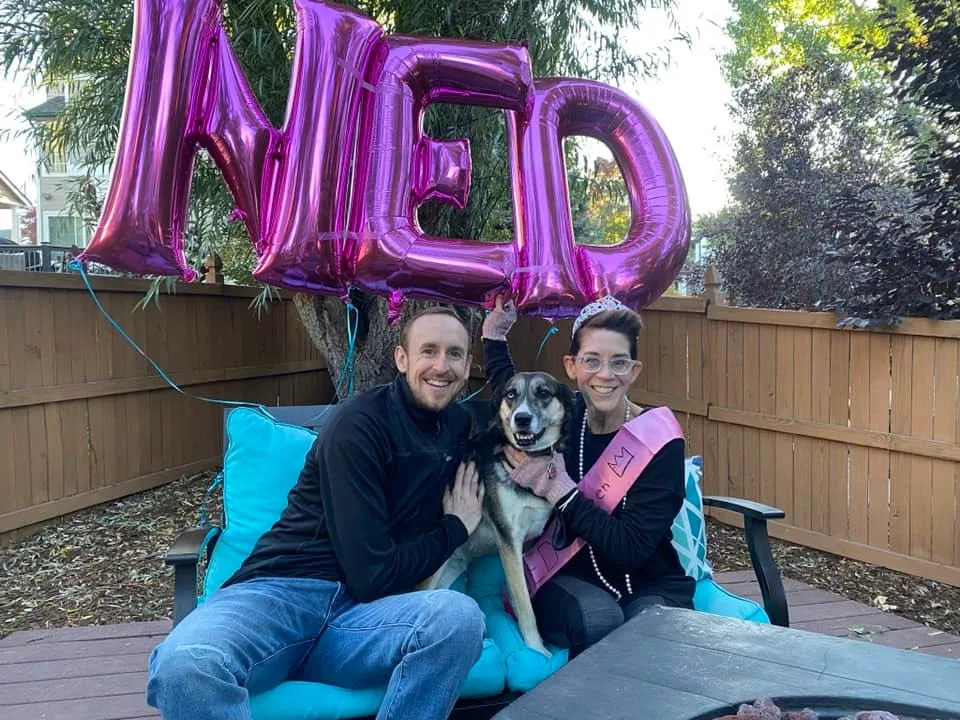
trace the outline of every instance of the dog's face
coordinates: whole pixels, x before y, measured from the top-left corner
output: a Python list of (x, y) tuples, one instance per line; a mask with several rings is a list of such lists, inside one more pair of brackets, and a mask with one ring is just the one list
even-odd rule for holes
[(498, 419), (507, 441), (515, 447), (526, 452), (534, 452), (548, 449), (561, 442), (566, 434), (567, 426), (572, 418), (574, 397), (572, 391), (547, 373), (537, 372), (527, 372), (514, 375), (504, 386), (498, 404)]

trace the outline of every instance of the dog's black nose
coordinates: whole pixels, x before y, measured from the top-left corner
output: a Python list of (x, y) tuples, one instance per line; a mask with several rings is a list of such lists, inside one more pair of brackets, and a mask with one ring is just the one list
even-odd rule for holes
[(514, 418), (514, 422), (517, 427), (523, 429), (529, 428), (531, 424), (532, 420), (532, 414), (519, 412), (515, 414)]

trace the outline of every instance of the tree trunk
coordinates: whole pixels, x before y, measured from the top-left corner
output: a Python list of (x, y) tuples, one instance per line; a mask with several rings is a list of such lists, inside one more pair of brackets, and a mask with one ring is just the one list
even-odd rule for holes
[[(354, 353), (353, 392), (358, 393), (392, 380), (396, 375), (394, 350), (399, 341), (400, 330), (409, 317), (422, 309), (438, 304), (432, 301), (408, 300), (405, 304), (400, 322), (393, 326), (387, 323), (387, 303), (385, 298), (355, 291), (351, 293), (351, 299), (358, 312), (357, 335)], [(338, 401), (347, 397), (349, 382), (343, 371), (348, 351), (347, 312), (345, 303), (337, 296), (298, 294), (294, 295), (294, 303), (314, 346), (323, 353)], [(482, 312), (474, 309), (457, 308), (467, 322), (472, 342), (482, 321)]]

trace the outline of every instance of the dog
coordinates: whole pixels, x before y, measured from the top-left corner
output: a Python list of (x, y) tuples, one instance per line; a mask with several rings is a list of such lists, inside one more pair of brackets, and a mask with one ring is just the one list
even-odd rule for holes
[(525, 644), (546, 656), (550, 656), (537, 627), (524, 573), (523, 554), (525, 544), (541, 536), (554, 508), (550, 503), (512, 481), (503, 448), (508, 443), (530, 455), (547, 454), (554, 451), (562, 453), (573, 417), (574, 397), (572, 391), (549, 374), (540, 371), (514, 374), (492, 401), (495, 415), (488, 428), (473, 439), (471, 455), (477, 463), (479, 477), (484, 486), (483, 517), (477, 529), (421, 587), (425, 589), (448, 588), (466, 569), (472, 559), (497, 551), (503, 564), (509, 598)]

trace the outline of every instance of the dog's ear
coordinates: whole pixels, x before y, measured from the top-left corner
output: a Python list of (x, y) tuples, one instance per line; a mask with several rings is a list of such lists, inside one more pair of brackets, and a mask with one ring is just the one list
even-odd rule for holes
[(557, 384), (557, 397), (562, 403), (564, 410), (564, 416), (559, 451), (563, 451), (567, 441), (574, 429), (576, 401), (574, 391), (567, 385), (558, 381)]
[(499, 428), (499, 419), (500, 407), (503, 400), (504, 393), (507, 382), (491, 390), (490, 408), (490, 418), (487, 424), (487, 428)]

